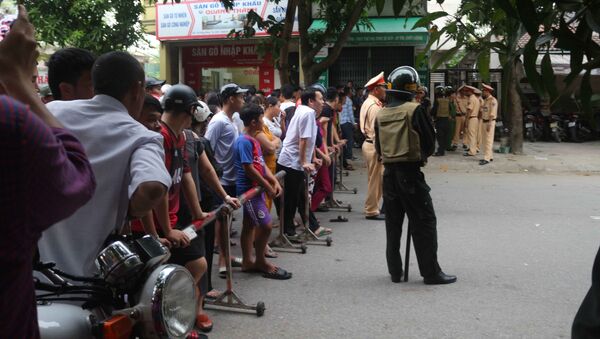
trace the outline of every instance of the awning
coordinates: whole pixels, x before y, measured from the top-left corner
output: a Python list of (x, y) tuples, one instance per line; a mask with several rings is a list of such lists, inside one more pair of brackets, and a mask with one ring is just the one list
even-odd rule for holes
[[(349, 45), (374, 46), (383, 46), (388, 45), (399, 46), (403, 45), (408, 46), (417, 46), (426, 45), (428, 40), (429, 34), (426, 28), (422, 27), (413, 30), (412, 28), (416, 22), (421, 18), (419, 17), (410, 17), (408, 18), (369, 18), (373, 28), (370, 30), (364, 26), (355, 26), (347, 43)], [(326, 21), (318, 19), (313, 21), (308, 32), (320, 31), (324, 31), (326, 27)]]

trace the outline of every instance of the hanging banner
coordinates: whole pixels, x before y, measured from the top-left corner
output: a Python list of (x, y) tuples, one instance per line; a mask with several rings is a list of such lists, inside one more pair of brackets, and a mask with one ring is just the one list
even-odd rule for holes
[[(197, 0), (188, 2), (174, 3), (156, 3), (156, 36), (158, 40), (214, 39), (226, 38), (232, 30), (242, 30), (247, 21), (248, 12), (252, 10), (264, 18), (272, 16), (278, 21), (284, 19), (287, 8), (287, 0), (282, 0), (277, 4), (268, 0), (245, 0), (235, 1), (233, 9), (228, 12), (220, 1), (212, 0)], [(255, 25), (256, 36), (268, 36), (267, 32), (259, 30)], [(293, 34), (298, 34), (297, 17), (293, 29)]]
[[(317, 62), (321, 62), (328, 57), (328, 46), (325, 46), (315, 55), (314, 60)], [(317, 81), (317, 82), (321, 83), (326, 89), (329, 85), (329, 71), (327, 68), (319, 77)]]

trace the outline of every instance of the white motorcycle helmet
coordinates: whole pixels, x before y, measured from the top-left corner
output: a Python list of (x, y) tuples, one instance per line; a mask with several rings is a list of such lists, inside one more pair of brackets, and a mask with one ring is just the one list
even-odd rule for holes
[(202, 101), (198, 101), (198, 106), (196, 106), (196, 110), (193, 113), (193, 118), (198, 122), (203, 122), (207, 120), (208, 118), (212, 113), (209, 108), (207, 104)]

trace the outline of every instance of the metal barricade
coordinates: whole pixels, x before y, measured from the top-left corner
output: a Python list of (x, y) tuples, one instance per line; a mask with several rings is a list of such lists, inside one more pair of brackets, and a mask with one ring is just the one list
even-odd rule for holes
[[(332, 175), (331, 177), (333, 189), (331, 195), (326, 201), (324, 205), (326, 208), (334, 210), (342, 210), (350, 212), (352, 211), (352, 206), (336, 199), (335, 197), (335, 193), (350, 193), (350, 190), (344, 186), (342, 181), (343, 171), (342, 160), (343, 152), (336, 153), (336, 157), (332, 157)], [(337, 170), (338, 176), (338, 182), (336, 182), (334, 174)], [(338, 187), (343, 190), (336, 190), (336, 187)], [(339, 160), (338, 162), (337, 156), (339, 156)], [(353, 190), (356, 191), (356, 189)]]
[(339, 155), (339, 161), (336, 162), (340, 165), (338, 167), (339, 181), (336, 183), (334, 183), (334, 192), (339, 193), (353, 194), (357, 194), (357, 188), (353, 188), (351, 189), (347, 187), (343, 184), (343, 179), (344, 175), (347, 176), (349, 175), (348, 171), (344, 172), (343, 165), (343, 152), (339, 152), (338, 157)]
[[(202, 220), (196, 221), (191, 225), (194, 229), (199, 230), (205, 225), (214, 221), (218, 218), (221, 223), (220, 231), (226, 245), (222, 250), (225, 258), (226, 266), (226, 289), (219, 297), (214, 300), (204, 300), (205, 306), (212, 308), (234, 311), (251, 312), (255, 312), (258, 317), (262, 316), (265, 310), (265, 306), (264, 302), (260, 301), (255, 305), (247, 304), (237, 295), (233, 289), (231, 257), (230, 235), (229, 231), (232, 221), (232, 215), (234, 208), (226, 203), (224, 203), (216, 209), (210, 212), (206, 218)], [(263, 187), (255, 187), (237, 197), (242, 205), (247, 201), (264, 192)], [(275, 175), (280, 182), (285, 175), (285, 171), (281, 171)]]
[(298, 239), (303, 242), (310, 245), (325, 245), (329, 247), (332, 243), (332, 239), (329, 235), (324, 239), (319, 238), (309, 227), (309, 218), (311, 199), (309, 183), (310, 178), (310, 174), (305, 173), (304, 184), (305, 182), (304, 199), (305, 197), (304, 216), (304, 231), (298, 235)]
[[(282, 192), (279, 198), (280, 200), (279, 207), (280, 211), (279, 216), (279, 233), (275, 239), (269, 243), (272, 248), (278, 252), (291, 252), (305, 254), (307, 251), (307, 246), (303, 243), (297, 244), (293, 244), (288, 237), (284, 232), (285, 224), (284, 226), (285, 206), (285, 183), (282, 176), (278, 178), (282, 187)], [(285, 172), (281, 171), (277, 174), (279, 175), (281, 173), (285, 174)]]

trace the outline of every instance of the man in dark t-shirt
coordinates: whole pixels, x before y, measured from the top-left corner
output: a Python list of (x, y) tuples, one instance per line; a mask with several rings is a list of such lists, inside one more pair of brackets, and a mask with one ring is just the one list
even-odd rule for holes
[[(195, 183), (186, 156), (186, 143), (184, 133), (184, 128), (190, 125), (193, 113), (199, 104), (193, 90), (188, 86), (179, 84), (172, 87), (165, 94), (164, 101), (165, 111), (162, 117), (160, 134), (164, 137), (165, 165), (167, 170), (172, 178), (172, 184), (168, 192), (168, 197), (154, 209), (154, 218), (147, 217), (143, 219), (145, 230), (157, 237), (156, 227), (172, 245), (170, 262), (184, 266), (190, 271), (197, 285), (207, 269), (205, 254), (204, 238), (200, 236), (190, 239), (181, 229), (187, 226), (178, 224), (178, 213), (180, 206), (180, 195), (183, 194), (193, 220), (203, 219), (207, 216), (201, 209)], [(202, 310), (202, 297), (207, 291), (198, 291), (198, 311), (196, 325), (200, 330), (209, 331), (212, 327), (212, 322)]]

